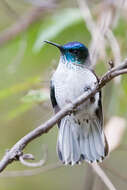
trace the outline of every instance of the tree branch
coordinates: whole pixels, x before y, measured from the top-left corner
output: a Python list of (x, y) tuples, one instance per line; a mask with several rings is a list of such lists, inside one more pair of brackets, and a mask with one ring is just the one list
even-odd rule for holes
[(80, 96), (74, 101), (73, 102), (68, 104), (61, 110), (47, 121), (43, 124), (39, 126), (35, 129), (26, 135), (17, 142), (4, 156), (0, 162), (0, 172), (4, 170), (8, 164), (14, 161), (15, 160), (19, 160), (20, 156), (24, 155), (23, 154), (23, 150), (26, 146), (29, 143), (34, 139), (43, 134), (48, 132), (56, 123), (65, 116), (71, 113), (73, 113), (73, 110), (78, 106), (87, 100), (91, 97), (103, 87), (110, 81), (115, 77), (116, 77), (119, 75), (127, 73), (127, 59), (125, 59), (125, 61), (117, 67), (113, 68), (106, 73), (102, 76), (99, 82), (94, 89), (86, 94), (86, 92)]
[(44, 165), (47, 159), (47, 149), (45, 146), (45, 149), (43, 159), (42, 159), (38, 162), (37, 162), (32, 163), (25, 160), (34, 160), (34, 156), (31, 154), (24, 154), (19, 157), (19, 161), (24, 165), (28, 167), (39, 167)]
[(110, 180), (102, 169), (97, 163), (94, 163), (90, 165), (94, 171), (99, 177), (108, 188), (110, 190), (116, 190), (116, 189)]

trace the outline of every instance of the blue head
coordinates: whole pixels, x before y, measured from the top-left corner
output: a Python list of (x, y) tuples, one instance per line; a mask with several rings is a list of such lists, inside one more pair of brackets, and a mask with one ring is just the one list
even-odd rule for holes
[(85, 65), (85, 64), (89, 57), (89, 52), (87, 47), (83, 44), (79, 42), (70, 42), (62, 46), (48, 41), (44, 41), (51, 44), (57, 47), (58, 47), (61, 52), (61, 53), (63, 60), (69, 63), (69, 62)]

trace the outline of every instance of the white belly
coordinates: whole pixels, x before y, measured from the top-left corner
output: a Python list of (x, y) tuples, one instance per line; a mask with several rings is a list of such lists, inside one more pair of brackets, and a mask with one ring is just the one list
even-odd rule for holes
[[(53, 76), (53, 79), (52, 79), (55, 86), (55, 94), (56, 100), (60, 108), (64, 107), (67, 103), (71, 102), (84, 93), (86, 87), (90, 87), (92, 89), (94, 88), (97, 82), (97, 78), (96, 77), (91, 71), (86, 68), (77, 69), (77, 66), (74, 66), (76, 67), (72, 69), (68, 69), (64, 64), (60, 64), (62, 65), (59, 65), (56, 71)], [(82, 107), (86, 114), (87, 112), (91, 112), (90, 109), (93, 110), (93, 106), (96, 107), (98, 102), (99, 96), (98, 92), (95, 97), (95, 101), (91, 108), (90, 103), (90, 101), (89, 100), (84, 103), (81, 107)]]

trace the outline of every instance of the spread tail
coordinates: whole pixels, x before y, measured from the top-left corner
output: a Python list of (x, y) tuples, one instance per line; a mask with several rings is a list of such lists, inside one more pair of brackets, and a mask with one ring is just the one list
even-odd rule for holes
[(99, 123), (98, 120), (94, 119), (81, 122), (77, 122), (73, 116), (66, 116), (61, 120), (59, 128), (59, 133), (58, 138), (57, 147), (59, 158), (62, 162), (66, 164), (70, 164), (74, 165), (75, 163), (79, 163), (80, 161), (85, 160), (89, 162), (101, 161), (107, 156), (108, 152), (108, 146), (107, 141), (102, 128)]

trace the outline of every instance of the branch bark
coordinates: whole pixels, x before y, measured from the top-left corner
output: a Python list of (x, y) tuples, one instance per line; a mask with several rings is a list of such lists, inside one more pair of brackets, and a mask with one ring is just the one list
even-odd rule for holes
[(68, 104), (61, 110), (47, 121), (43, 124), (39, 126), (35, 129), (26, 135), (17, 142), (4, 156), (0, 162), (0, 172), (1, 172), (5, 169), (7, 165), (15, 160), (19, 160), (21, 158), (19, 157), (23, 155), (23, 150), (27, 145), (29, 143), (34, 139), (45, 133), (46, 133), (61, 119), (65, 116), (73, 112), (74, 109), (81, 104), (87, 100), (91, 97), (103, 87), (110, 81), (114, 78), (122, 74), (123, 74), (127, 73), (127, 59), (125, 59), (125, 61), (118, 66), (114, 68), (113, 68), (107, 72), (101, 77), (99, 82), (94, 89), (86, 94), (86, 92), (80, 96), (73, 102)]

